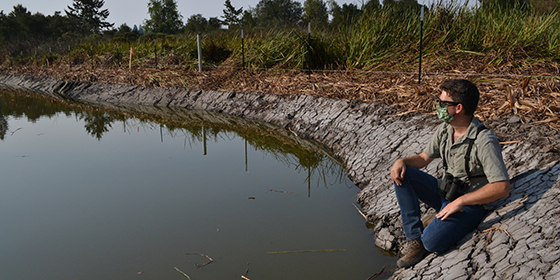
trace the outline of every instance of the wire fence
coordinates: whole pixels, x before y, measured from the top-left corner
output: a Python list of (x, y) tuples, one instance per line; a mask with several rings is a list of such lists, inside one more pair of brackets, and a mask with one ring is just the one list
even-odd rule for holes
[[(51, 67), (67, 55), (67, 57), (84, 55), (83, 63), (91, 63), (92, 69), (102, 64), (96, 56), (102, 55), (106, 57), (111, 55), (115, 66), (122, 67), (125, 62), (130, 69), (133, 65), (133, 58), (135, 67), (153, 67), (166, 66), (165, 53), (179, 53), (184, 50), (177, 48), (167, 48), (164, 53), (164, 42), (158, 45), (158, 41), (154, 38), (152, 51), (143, 50), (143, 57), (139, 57), (139, 53), (134, 53), (132, 43), (112, 43), (112, 47), (105, 47), (104, 51), (100, 51), (91, 44), (87, 45), (81, 44), (56, 44), (50, 47), (41, 46), (30, 49), (25, 49), (15, 52), (3, 50), (3, 59), (0, 63), (6, 64), (11, 67), (32, 64), (39, 66)], [(417, 75), (420, 83), (422, 76), (450, 76), (473, 77), (516, 78), (547, 78), (560, 80), (560, 75), (542, 74), (535, 75), (523, 74), (464, 73), (450, 72), (431, 72), (422, 70), (422, 40), (420, 40), (419, 72), (403, 71), (380, 71), (352, 69), (317, 69), (312, 67), (311, 55), (313, 51), (311, 47), (311, 25), (309, 25), (307, 38), (302, 42), (306, 45), (302, 50), (301, 56), (306, 60), (303, 68), (251, 67), (246, 65), (245, 43), (243, 30), (241, 30), (241, 53), (242, 59), (241, 66), (231, 66), (204, 64), (201, 40), (200, 36), (197, 36), (197, 56), (196, 61), (199, 71), (206, 69), (224, 69), (266, 71), (286, 71), (314, 73), (335, 73), (358, 74), (384, 74)], [(125, 55), (130, 47), (130, 56)], [(144, 61), (143, 64), (137, 61)]]

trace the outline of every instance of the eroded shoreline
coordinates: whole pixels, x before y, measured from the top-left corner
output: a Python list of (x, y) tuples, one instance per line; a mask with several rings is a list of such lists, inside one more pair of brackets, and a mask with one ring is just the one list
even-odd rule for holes
[[(376, 244), (383, 249), (397, 251), (403, 241), (396, 199), (393, 193), (388, 171), (394, 161), (400, 157), (418, 153), (430, 139), (433, 130), (439, 123), (434, 116), (415, 113), (400, 116), (395, 109), (382, 103), (338, 100), (304, 95), (281, 96), (256, 93), (191, 90), (177, 87), (169, 88), (157, 88), (97, 83), (62, 81), (51, 78), (0, 74), (0, 83), (5, 85), (55, 93), (68, 98), (85, 100), (199, 109), (228, 114), (266, 122), (291, 130), (299, 136), (317, 141), (334, 150), (347, 169), (351, 180), (362, 190), (357, 197), (368, 217), (369, 221), (375, 225)], [(558, 151), (559, 137), (539, 136), (540, 127), (525, 127), (510, 121), (490, 121), (485, 124), (498, 133), (506, 134), (517, 126), (528, 131), (525, 139), (503, 146), (503, 152), (509, 174), (513, 178), (511, 196), (495, 203), (498, 210), (489, 215), (477, 229), (458, 244), (456, 249), (440, 256), (433, 254), (411, 269), (402, 269), (395, 272), (393, 279), (491, 279), (532, 278), (554, 279), (560, 277), (560, 227), (560, 157)], [(433, 163), (427, 171), (437, 175), (440, 166)]]

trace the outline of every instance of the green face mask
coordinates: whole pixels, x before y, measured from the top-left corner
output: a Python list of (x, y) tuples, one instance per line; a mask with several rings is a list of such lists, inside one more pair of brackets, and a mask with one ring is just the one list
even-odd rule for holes
[(450, 115), (448, 111), (448, 105), (445, 105), (441, 106), (438, 104), (436, 104), (436, 109), (438, 118), (443, 121), (449, 124), (453, 120), (454, 116)]

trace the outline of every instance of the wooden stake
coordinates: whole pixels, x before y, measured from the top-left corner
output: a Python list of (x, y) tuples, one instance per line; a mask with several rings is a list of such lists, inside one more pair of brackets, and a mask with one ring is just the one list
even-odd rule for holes
[(133, 48), (131, 46), (130, 50), (129, 63), (129, 69), (131, 69), (131, 64), (133, 52)]

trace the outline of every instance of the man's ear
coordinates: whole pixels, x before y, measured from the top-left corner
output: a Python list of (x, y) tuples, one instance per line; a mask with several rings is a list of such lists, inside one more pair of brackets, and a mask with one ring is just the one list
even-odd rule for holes
[(465, 108), (464, 108), (463, 104), (459, 103), (456, 107), (456, 114), (461, 114), (459, 113), (464, 112)]

